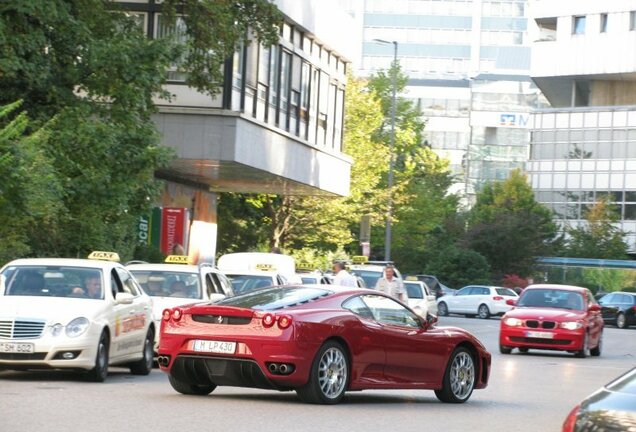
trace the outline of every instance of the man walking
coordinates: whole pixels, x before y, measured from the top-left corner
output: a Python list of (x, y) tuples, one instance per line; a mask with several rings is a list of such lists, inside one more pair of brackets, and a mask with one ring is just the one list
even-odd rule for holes
[(378, 280), (375, 288), (380, 291), (400, 300), (401, 301), (406, 302), (407, 300), (403, 283), (401, 279), (395, 276), (395, 270), (393, 266), (389, 265), (385, 267), (384, 276), (379, 279)]
[(349, 287), (357, 287), (357, 279), (344, 269), (344, 263), (340, 262), (335, 262), (333, 265), (333, 270), (334, 276), (333, 285), (339, 285)]

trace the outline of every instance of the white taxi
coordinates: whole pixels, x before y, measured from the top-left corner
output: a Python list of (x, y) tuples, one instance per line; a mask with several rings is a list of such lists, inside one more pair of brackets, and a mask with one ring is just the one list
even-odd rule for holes
[(419, 315), (426, 318), (427, 314), (437, 315), (437, 305), (435, 295), (431, 293), (427, 285), (423, 282), (416, 279), (415, 277), (409, 276), (404, 281), (404, 287), (407, 293), (408, 301), (408, 305)]
[(291, 256), (280, 254), (252, 252), (241, 252), (239, 253), (232, 253), (221, 256), (218, 261), (218, 267), (230, 280), (233, 286), (233, 290), (235, 295), (245, 294), (249, 292), (269, 286), (284, 285), (292, 283), (302, 283), (301, 278), (296, 275), (295, 261)]
[(141, 289), (129, 272), (119, 263), (117, 254), (105, 252), (93, 252), (90, 259), (37, 258), (12, 260), (1, 269), (0, 300), (0, 369), (71, 369), (84, 371), (91, 381), (102, 382), (107, 377), (109, 364), (128, 367), (133, 374), (146, 375), (151, 372), (153, 361), (152, 346), (156, 329), (152, 319), (152, 300)]
[[(139, 283), (145, 292), (153, 298), (153, 318), (156, 330), (160, 328), (162, 314), (163, 310), (191, 303), (200, 302), (218, 301), (233, 294), (232, 284), (224, 274), (210, 264), (190, 265), (187, 256), (171, 255), (166, 258), (165, 263), (157, 264), (134, 261), (126, 264), (126, 267)], [(155, 337), (154, 352), (158, 348), (159, 340), (159, 330)]]

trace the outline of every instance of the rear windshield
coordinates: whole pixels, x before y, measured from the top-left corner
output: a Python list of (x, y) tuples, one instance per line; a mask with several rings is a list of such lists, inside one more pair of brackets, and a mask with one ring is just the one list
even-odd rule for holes
[(496, 290), (497, 294), (502, 295), (508, 296), (512, 296), (516, 297), (517, 295), (512, 289), (506, 288), (496, 288)]
[(404, 286), (405, 286), (407, 292), (407, 296), (412, 299), (422, 299), (423, 295), (421, 286), (417, 283), (409, 282), (404, 282)]
[(167, 297), (190, 298), (198, 299), (202, 298), (200, 282), (198, 273), (194, 273), (154, 270), (150, 271), (146, 270), (135, 270), (131, 269), (130, 271), (148, 295), (158, 297)]
[(225, 274), (230, 280), (233, 286), (233, 292), (237, 295), (245, 294), (257, 290), (274, 285), (273, 280), (271, 276), (251, 275), (229, 274)]
[(272, 287), (234, 297), (229, 297), (217, 303), (223, 305), (262, 310), (274, 310), (286, 308), (309, 302), (333, 293), (332, 291), (318, 288), (298, 287)]
[(2, 274), (7, 278), (4, 296), (37, 296), (60, 297), (70, 297), (90, 299), (104, 299), (102, 270), (98, 268), (59, 266), (10, 266)]
[(559, 308), (573, 310), (585, 310), (584, 300), (582, 295), (577, 292), (555, 289), (531, 289), (529, 290), (525, 290), (518, 301), (517, 306), (522, 307), (542, 307)]

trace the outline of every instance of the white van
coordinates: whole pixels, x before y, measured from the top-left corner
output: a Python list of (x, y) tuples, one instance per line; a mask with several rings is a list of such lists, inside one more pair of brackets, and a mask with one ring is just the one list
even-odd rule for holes
[(291, 256), (280, 254), (253, 252), (244, 252), (240, 253), (232, 253), (221, 256), (218, 261), (218, 267), (232, 282), (234, 294), (239, 295), (268, 286), (281, 285), (301, 282), (296, 274), (295, 261)]

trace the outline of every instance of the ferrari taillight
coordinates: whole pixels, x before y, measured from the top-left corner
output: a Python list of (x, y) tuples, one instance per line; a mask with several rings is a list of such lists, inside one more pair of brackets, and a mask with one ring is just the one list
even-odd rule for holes
[(281, 315), (278, 319), (278, 327), (281, 329), (285, 329), (289, 327), (291, 325), (292, 321), (292, 317), (287, 315)]
[(503, 297), (501, 296), (495, 296), (494, 295), (493, 300), (498, 301), (504, 300), (503, 299)]
[(566, 418), (563, 424), (562, 428), (562, 432), (574, 432), (578, 413), (581, 405), (577, 405), (569, 414)]
[(268, 328), (272, 327), (276, 321), (276, 319), (274, 315), (270, 313), (266, 313), (262, 318), (262, 323), (263, 327)]
[(179, 308), (175, 308), (172, 312), (172, 319), (175, 321), (179, 321), (182, 317), (183, 313), (181, 309)]
[(173, 312), (169, 309), (164, 309), (163, 314), (162, 312), (162, 317), (164, 321), (169, 321), (172, 313)]

